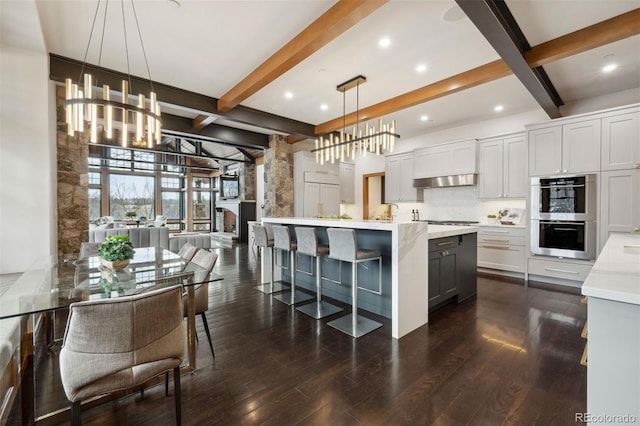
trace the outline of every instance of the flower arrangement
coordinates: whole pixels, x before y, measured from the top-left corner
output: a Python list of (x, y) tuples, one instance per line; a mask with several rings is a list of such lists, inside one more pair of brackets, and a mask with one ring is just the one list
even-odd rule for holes
[(137, 212), (135, 211), (127, 211), (125, 214), (126, 217), (131, 218), (135, 218), (137, 216)]

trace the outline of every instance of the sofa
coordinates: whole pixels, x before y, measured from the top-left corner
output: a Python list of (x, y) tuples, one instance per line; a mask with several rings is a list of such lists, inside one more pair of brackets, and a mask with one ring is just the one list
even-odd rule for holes
[(172, 234), (169, 238), (169, 249), (173, 252), (177, 252), (181, 249), (184, 244), (188, 243), (198, 248), (202, 248), (207, 249), (211, 248), (211, 235), (207, 233), (208, 234), (192, 233), (180, 233), (178, 234)]
[(139, 228), (124, 228), (102, 229), (89, 229), (89, 242), (103, 242), (107, 236), (116, 235), (129, 235), (129, 238), (134, 248), (151, 247), (160, 247), (164, 249), (169, 249), (169, 229), (166, 227), (143, 227)]

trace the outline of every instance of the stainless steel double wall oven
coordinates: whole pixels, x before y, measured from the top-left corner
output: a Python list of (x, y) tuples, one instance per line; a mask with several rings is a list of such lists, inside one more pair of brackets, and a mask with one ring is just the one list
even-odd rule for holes
[(581, 259), (596, 259), (597, 182), (595, 173), (594, 174), (570, 175), (531, 178), (531, 252), (536, 254)]

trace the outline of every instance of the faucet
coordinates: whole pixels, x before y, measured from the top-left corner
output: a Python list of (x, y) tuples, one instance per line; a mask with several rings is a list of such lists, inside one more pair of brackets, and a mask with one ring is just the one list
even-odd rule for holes
[(396, 212), (399, 208), (398, 204), (394, 203), (386, 203), (384, 204), (388, 206), (387, 209), (387, 219), (389, 220), (393, 220), (394, 217), (393, 212), (393, 207), (396, 206)]

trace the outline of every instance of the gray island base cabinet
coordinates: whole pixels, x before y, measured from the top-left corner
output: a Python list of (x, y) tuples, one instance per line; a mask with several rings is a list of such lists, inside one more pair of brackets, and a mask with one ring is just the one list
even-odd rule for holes
[[(378, 250), (382, 255), (382, 283), (378, 289), (378, 262), (366, 262), (358, 266), (358, 302), (359, 308), (391, 319), (391, 336), (398, 339), (428, 322), (429, 306), (429, 239), (455, 236), (461, 250), (460, 259), (465, 258), (455, 268), (468, 264), (472, 269), (457, 272), (457, 276), (473, 275), (472, 279), (459, 279), (456, 283), (470, 283), (474, 288), (461, 286), (456, 296), (461, 300), (475, 293), (476, 235), (478, 227), (428, 225), (423, 222), (396, 222), (295, 218), (264, 218), (263, 223), (286, 225), (291, 227), (302, 226), (316, 227), (320, 243), (328, 244), (326, 228), (335, 227), (355, 229), (359, 247)], [(323, 262), (323, 295), (351, 304), (351, 265), (324, 258)], [(310, 259), (303, 255), (299, 255), (297, 261), (296, 286), (315, 293), (315, 273)], [(290, 280), (287, 259), (276, 254), (276, 259), (281, 267), (275, 266), (273, 280)], [(271, 276), (269, 253), (262, 257), (261, 283), (268, 283)]]

